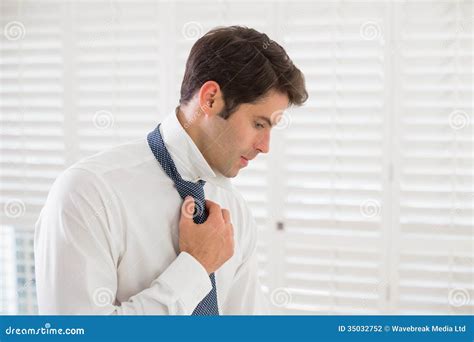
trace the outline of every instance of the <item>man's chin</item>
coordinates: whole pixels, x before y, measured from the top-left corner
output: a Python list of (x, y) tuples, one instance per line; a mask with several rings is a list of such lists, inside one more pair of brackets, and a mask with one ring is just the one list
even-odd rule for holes
[(241, 169), (235, 168), (231, 168), (229, 169), (228, 169), (223, 172), (221, 172), (222, 175), (227, 178), (233, 178), (237, 176), (240, 170)]

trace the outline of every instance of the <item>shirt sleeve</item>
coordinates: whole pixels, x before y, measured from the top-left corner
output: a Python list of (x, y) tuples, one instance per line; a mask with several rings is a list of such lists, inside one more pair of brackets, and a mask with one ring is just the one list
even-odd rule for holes
[(247, 246), (243, 261), (236, 273), (225, 304), (224, 314), (235, 315), (267, 315), (271, 314), (271, 308), (268, 299), (263, 290), (258, 277), (257, 247), (257, 227), (254, 219), (242, 197), (241, 201), (244, 219), (242, 223), (244, 227), (244, 231), (248, 237), (244, 242)]
[(122, 229), (118, 222), (119, 212), (113, 209), (113, 199), (101, 179), (90, 171), (81, 169), (67, 169), (56, 181), (51, 189), (44, 207), (36, 224), (35, 235), (35, 271), (39, 314), (105, 314), (128, 315), (134, 314), (177, 315), (188, 315), (212, 289), (212, 284), (204, 267), (190, 255), (183, 252), (144, 290), (134, 295), (127, 302), (116, 303), (117, 282), (117, 267), (120, 257)]

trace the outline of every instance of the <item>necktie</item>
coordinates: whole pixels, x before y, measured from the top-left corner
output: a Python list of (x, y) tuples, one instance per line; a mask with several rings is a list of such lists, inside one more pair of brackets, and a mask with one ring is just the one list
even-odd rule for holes
[[(168, 176), (172, 179), (181, 198), (184, 198), (189, 195), (194, 197), (195, 201), (195, 211), (193, 217), (194, 222), (200, 224), (206, 221), (208, 214), (205, 205), (204, 185), (206, 181), (200, 180), (196, 183), (182, 179), (164, 143), (159, 128), (159, 124), (153, 131), (148, 134), (147, 139), (149, 145), (155, 157), (162, 167)], [(214, 273), (210, 273), (210, 278), (212, 285), (212, 289), (193, 311), (192, 315), (219, 315), (217, 300), (217, 295), (215, 278)]]

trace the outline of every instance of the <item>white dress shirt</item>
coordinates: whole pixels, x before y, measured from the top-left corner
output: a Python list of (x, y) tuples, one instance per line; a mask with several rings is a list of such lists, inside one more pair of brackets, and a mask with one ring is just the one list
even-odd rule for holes
[[(178, 250), (178, 227), (182, 201), (172, 181), (163, 170), (151, 151), (145, 138), (110, 149), (78, 162), (63, 172), (54, 183), (36, 224), (35, 239), (35, 264), (39, 314), (116, 314), (123, 315), (138, 314), (189, 315), (213, 287), (204, 267), (192, 255)], [(194, 182), (200, 179), (207, 181), (204, 187), (206, 198), (229, 210), (234, 229), (235, 248), (234, 255), (215, 272), (219, 314), (268, 314), (268, 305), (257, 278), (256, 240), (257, 234), (255, 222), (245, 202), (227, 178), (213, 171), (173, 113), (165, 119), (160, 128), (166, 146), (182, 178)]]

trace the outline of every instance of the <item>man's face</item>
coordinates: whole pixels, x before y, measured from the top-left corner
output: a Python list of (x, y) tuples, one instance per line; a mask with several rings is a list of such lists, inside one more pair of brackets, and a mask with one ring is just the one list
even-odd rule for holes
[(289, 101), (287, 95), (275, 91), (271, 91), (261, 100), (255, 104), (242, 104), (238, 108), (227, 120), (218, 115), (209, 118), (205, 126), (206, 140), (205, 148), (202, 152), (209, 165), (216, 171), (227, 177), (235, 177), (241, 169), (247, 166), (248, 162), (253, 159), (260, 153), (269, 153), (270, 133), (272, 126), (278, 123), (278, 119), (283, 111), (288, 107)]

